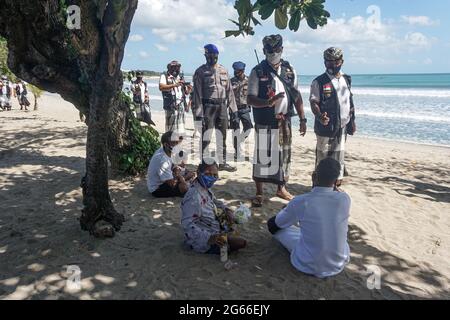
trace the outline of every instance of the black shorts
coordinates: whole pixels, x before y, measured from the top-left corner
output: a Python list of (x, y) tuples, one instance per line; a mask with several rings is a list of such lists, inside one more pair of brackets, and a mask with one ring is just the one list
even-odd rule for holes
[(163, 198), (180, 197), (184, 197), (185, 193), (180, 192), (178, 184), (173, 187), (172, 187), (166, 183), (164, 183), (158, 187), (158, 189), (153, 192), (152, 193), (153, 196), (157, 198)]

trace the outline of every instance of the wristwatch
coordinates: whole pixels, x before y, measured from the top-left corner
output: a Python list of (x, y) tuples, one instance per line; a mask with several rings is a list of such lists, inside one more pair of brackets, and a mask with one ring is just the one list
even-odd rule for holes
[(304, 119), (300, 119), (300, 123), (307, 123), (307, 119), (305, 117)]

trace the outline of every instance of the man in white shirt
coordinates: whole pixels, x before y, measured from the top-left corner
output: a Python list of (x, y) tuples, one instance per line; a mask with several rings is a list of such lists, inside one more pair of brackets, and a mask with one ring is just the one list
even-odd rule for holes
[(194, 178), (195, 174), (190, 172), (187, 172), (180, 166), (175, 165), (171, 157), (174, 149), (180, 142), (179, 136), (171, 131), (164, 133), (161, 139), (162, 147), (155, 152), (150, 161), (147, 174), (147, 186), (149, 191), (153, 196), (158, 198), (175, 197), (183, 197), (188, 190), (190, 181)]
[[(333, 276), (341, 272), (350, 260), (350, 251), (347, 239), (349, 214), (350, 214), (351, 199), (346, 193), (337, 191), (336, 186), (340, 171), (340, 163), (331, 158), (326, 158), (320, 162), (316, 169), (315, 186), (311, 192), (297, 197), (285, 208), (279, 213), (268, 221), (268, 229), (274, 236), (291, 254), (290, 259), (293, 266), (301, 272), (321, 278)], [(299, 223), (300, 227), (295, 225)]]
[(353, 96), (351, 92), (351, 77), (340, 71), (344, 62), (342, 49), (331, 47), (324, 52), (324, 56), (326, 72), (314, 80), (311, 86), (311, 93), (310, 97), (311, 109), (315, 116), (315, 132), (317, 137), (316, 156), (316, 166), (322, 160), (328, 157), (332, 157), (341, 163), (341, 170), (338, 181), (338, 186), (341, 185), (344, 175), (345, 161), (345, 143), (347, 134), (353, 135), (356, 131), (355, 118), (355, 112), (353, 100)]
[(14, 93), (14, 89), (12, 85), (8, 80), (9, 79), (5, 76), (1, 76), (0, 87), (0, 107), (1, 109), (10, 111), (11, 109), (11, 97)]

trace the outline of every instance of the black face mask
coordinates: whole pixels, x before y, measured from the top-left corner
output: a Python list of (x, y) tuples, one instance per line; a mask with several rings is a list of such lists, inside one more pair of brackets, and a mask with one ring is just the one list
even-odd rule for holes
[(213, 66), (217, 64), (218, 62), (218, 56), (214, 55), (206, 55), (205, 58), (206, 56), (206, 61), (208, 65)]
[(332, 75), (338, 75), (342, 68), (342, 64), (338, 66), (332, 63), (329, 63), (325, 62), (325, 65), (328, 73)]
[(170, 146), (172, 145), (166, 144), (165, 147), (167, 151), (172, 152), (174, 147)]
[(175, 77), (176, 77), (180, 74), (180, 70), (173, 70), (169, 71), (169, 73), (170, 74)]

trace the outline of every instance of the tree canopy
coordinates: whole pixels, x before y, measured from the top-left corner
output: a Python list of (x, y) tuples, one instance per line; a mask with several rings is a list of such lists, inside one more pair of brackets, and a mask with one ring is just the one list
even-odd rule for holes
[(325, 0), (258, 0), (254, 1), (248, 0), (236, 0), (234, 7), (238, 13), (239, 17), (238, 21), (230, 20), (239, 28), (236, 30), (231, 30), (225, 31), (225, 37), (245, 35), (255, 35), (254, 27), (261, 24), (256, 15), (261, 19), (266, 20), (274, 14), (274, 23), (277, 28), (283, 30), (288, 27), (292, 31), (298, 31), (300, 27), (300, 21), (305, 20), (310, 28), (315, 29), (319, 26), (323, 26), (327, 23), (330, 13), (324, 9)]

